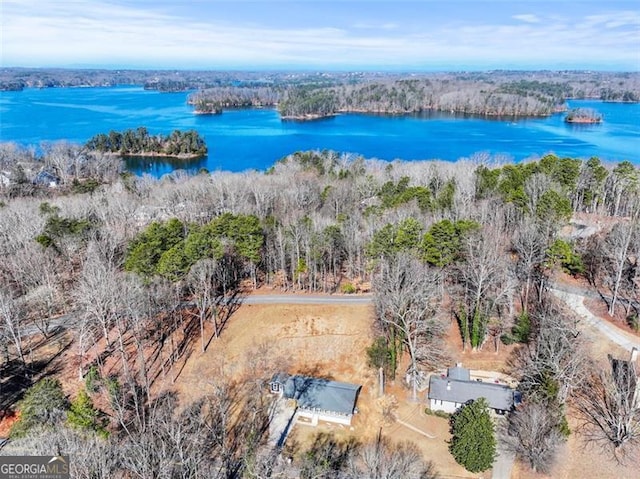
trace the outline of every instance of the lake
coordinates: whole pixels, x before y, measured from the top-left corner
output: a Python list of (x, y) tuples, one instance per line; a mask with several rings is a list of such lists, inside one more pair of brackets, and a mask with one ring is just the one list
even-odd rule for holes
[(175, 129), (195, 129), (204, 137), (209, 149), (209, 156), (192, 162), (139, 159), (128, 160), (128, 168), (138, 174), (146, 172), (158, 177), (180, 167), (194, 172), (199, 169), (240, 171), (248, 169), (264, 170), (284, 156), (298, 150), (323, 149), (360, 154), (367, 158), (416, 160), (433, 159), (453, 161), (479, 153), (507, 157), (518, 161), (552, 152), (560, 156), (587, 158), (594, 156), (613, 162), (628, 160), (640, 165), (640, 104), (605, 103), (597, 101), (570, 101), (568, 106), (594, 108), (604, 116), (604, 123), (597, 125), (573, 125), (564, 123), (562, 113), (545, 118), (518, 119), (514, 121), (464, 117), (442, 114), (399, 116), (348, 114), (311, 122), (282, 122), (274, 109), (242, 109), (226, 111), (221, 115), (213, 116), (194, 115), (186, 102), (187, 93), (161, 93), (132, 86), (107, 88), (63, 88), (29, 89), (19, 92), (0, 92), (0, 142), (13, 141), (23, 145), (32, 145), (61, 140), (83, 143), (95, 134), (144, 126), (152, 133), (168, 133)]

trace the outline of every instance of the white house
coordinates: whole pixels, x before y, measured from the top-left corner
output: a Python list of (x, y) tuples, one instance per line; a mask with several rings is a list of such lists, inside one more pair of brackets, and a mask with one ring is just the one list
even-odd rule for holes
[(353, 415), (356, 411), (356, 403), (361, 386), (352, 384), (298, 375), (290, 376), (284, 373), (277, 373), (269, 383), (271, 392), (296, 402), (296, 413), (299, 418), (306, 418), (310, 420), (312, 425), (317, 425), (319, 421), (326, 421), (350, 426)]
[(471, 380), (469, 370), (458, 365), (447, 370), (447, 375), (438, 376), (434, 375), (430, 378), (428, 396), (431, 410), (438, 410), (453, 414), (460, 407), (468, 402), (481, 398), (485, 398), (490, 408), (500, 415), (509, 411), (521, 401), (520, 393), (508, 386), (494, 383)]

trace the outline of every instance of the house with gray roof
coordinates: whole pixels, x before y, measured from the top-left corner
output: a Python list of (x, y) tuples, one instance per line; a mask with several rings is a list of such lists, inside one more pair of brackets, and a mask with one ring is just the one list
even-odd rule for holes
[(485, 398), (490, 408), (500, 415), (513, 409), (521, 400), (520, 393), (506, 385), (470, 379), (470, 371), (460, 365), (456, 366), (447, 370), (447, 375), (432, 375), (429, 382), (429, 391), (428, 396), (431, 410), (438, 410), (453, 413), (460, 407), (470, 401)]
[(327, 421), (350, 426), (353, 415), (356, 411), (356, 403), (361, 387), (360, 385), (340, 382), (324, 379), (298, 375), (291, 376), (284, 373), (275, 374), (269, 384), (271, 392), (295, 403), (297, 417), (309, 419), (313, 425), (317, 425), (318, 421)]

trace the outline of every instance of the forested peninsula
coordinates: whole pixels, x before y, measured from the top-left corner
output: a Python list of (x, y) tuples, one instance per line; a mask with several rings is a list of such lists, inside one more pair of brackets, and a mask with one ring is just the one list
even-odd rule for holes
[(499, 72), (488, 75), (476, 74), (438, 74), (366, 79), (355, 81), (337, 81), (330, 83), (300, 82), (267, 87), (221, 87), (207, 88), (190, 95), (188, 102), (200, 113), (211, 112), (220, 113), (226, 108), (273, 106), (277, 108), (283, 120), (311, 120), (348, 112), (383, 114), (413, 114), (427, 112), (442, 112), (500, 118), (547, 116), (566, 109), (565, 101), (569, 99), (600, 98), (610, 101), (614, 98), (640, 99), (640, 89), (637, 79), (616, 85), (621, 89), (627, 87), (633, 89), (615, 92), (609, 87), (598, 90), (598, 82), (584, 80), (578, 75), (552, 75), (538, 79), (516, 74), (509, 75)]

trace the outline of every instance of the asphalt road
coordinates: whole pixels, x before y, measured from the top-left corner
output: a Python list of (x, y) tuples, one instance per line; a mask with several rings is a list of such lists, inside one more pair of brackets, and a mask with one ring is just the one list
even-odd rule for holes
[(614, 343), (629, 351), (635, 348), (640, 350), (640, 338), (627, 332), (607, 321), (596, 316), (587, 309), (584, 304), (585, 295), (556, 288), (551, 288), (550, 291), (567, 305), (589, 325), (591, 325), (598, 330), (598, 332)]
[(370, 304), (373, 299), (371, 295), (318, 295), (293, 294), (289, 295), (250, 295), (241, 299), (241, 303), (249, 305), (254, 304), (314, 304), (351, 305)]

